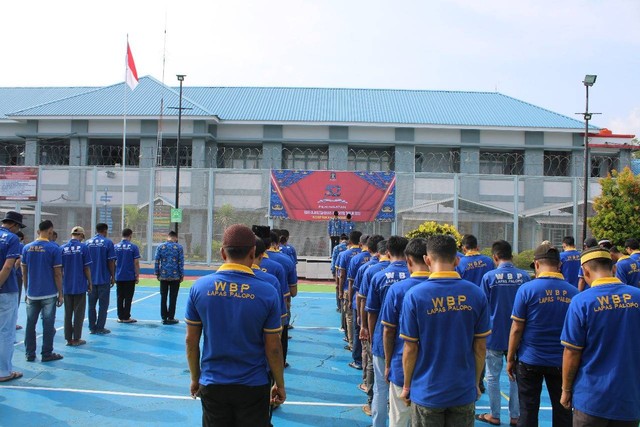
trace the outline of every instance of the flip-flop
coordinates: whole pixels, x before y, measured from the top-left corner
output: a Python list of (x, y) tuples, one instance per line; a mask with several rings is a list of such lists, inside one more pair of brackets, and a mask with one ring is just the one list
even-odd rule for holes
[(516, 427), (518, 422), (518, 419), (511, 418), (510, 421), (510, 426), (512, 427)]
[(475, 417), (476, 420), (482, 422), (487, 423), (491, 425), (500, 425), (500, 421), (496, 422), (490, 420), (492, 419), (488, 419), (487, 416), (491, 418), (491, 414), (485, 413), (483, 414), (477, 414)]
[(14, 371), (7, 377), (0, 378), (0, 382), (6, 382), (21, 378), (22, 376), (23, 378), (23, 373)]

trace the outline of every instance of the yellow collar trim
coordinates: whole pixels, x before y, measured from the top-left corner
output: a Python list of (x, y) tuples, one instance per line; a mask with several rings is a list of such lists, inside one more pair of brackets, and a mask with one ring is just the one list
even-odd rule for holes
[(349, 245), (348, 248), (349, 249), (359, 248), (359, 245)]
[(259, 265), (253, 264), (252, 263), (251, 269), (254, 270), (260, 270), (260, 269)]
[(44, 241), (49, 242), (50, 240), (45, 238), (41, 238), (39, 237), (34, 240), (39, 241)]
[(277, 249), (270, 248), (265, 251), (267, 252), (281, 252), (279, 251), (281, 250)]
[(640, 250), (634, 250), (636, 251), (632, 251), (632, 254), (640, 254)]
[(475, 256), (480, 255), (482, 254), (478, 251), (469, 251), (465, 253), (465, 256)]
[(379, 258), (379, 262), (390, 261), (389, 257), (382, 256)]
[(411, 273), (410, 277), (430, 277), (431, 273), (427, 271), (417, 271), (413, 273)]
[(618, 261), (628, 259), (631, 257), (627, 255), (623, 255), (619, 257), (618, 260)]
[(567, 246), (566, 249), (563, 250), (566, 252), (571, 251), (575, 251), (577, 250), (575, 246)]
[(440, 272), (433, 272), (431, 273), (429, 278), (432, 279), (460, 279), (461, 277), (457, 272), (453, 271), (442, 271)]
[(263, 256), (263, 258), (269, 258), (269, 257), (266, 251), (265, 252)]
[(547, 277), (559, 279), (563, 280), (565, 279), (562, 273), (556, 272), (542, 272), (536, 277), (540, 278)]
[(593, 281), (591, 285), (591, 287), (595, 287), (600, 285), (615, 284), (623, 284), (622, 281), (617, 278), (613, 277), (604, 277), (606, 278), (601, 278)]
[(254, 275), (253, 271), (248, 267), (240, 264), (234, 263), (225, 263), (219, 267), (217, 271), (219, 272), (224, 271), (237, 271)]

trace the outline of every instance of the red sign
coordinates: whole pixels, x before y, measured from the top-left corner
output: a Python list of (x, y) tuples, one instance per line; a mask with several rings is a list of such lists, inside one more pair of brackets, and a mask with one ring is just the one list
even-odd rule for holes
[(9, 166), (7, 167), (0, 167), (0, 200), (15, 201), (37, 201), (37, 195), (38, 168), (32, 167)]
[(335, 210), (342, 216), (350, 213), (354, 221), (363, 222), (393, 220), (395, 205), (395, 174), (391, 172), (355, 172), (333, 171), (288, 171), (271, 171), (271, 216), (296, 220), (313, 221), (323, 221), (332, 218)]

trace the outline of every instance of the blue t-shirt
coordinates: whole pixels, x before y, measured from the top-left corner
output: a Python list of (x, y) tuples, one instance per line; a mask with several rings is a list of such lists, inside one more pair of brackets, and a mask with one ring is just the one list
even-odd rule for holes
[(625, 284), (636, 287), (639, 287), (640, 281), (640, 264), (631, 257), (621, 257), (616, 264), (616, 272), (615, 277), (619, 279)]
[(369, 268), (364, 272), (362, 280), (360, 284), (358, 293), (360, 297), (366, 299), (368, 295), (370, 288), (371, 280), (375, 274), (387, 268), (390, 264), (390, 260), (387, 258), (381, 258), (379, 262)]
[(348, 264), (347, 271), (347, 279), (353, 281), (354, 281), (357, 274), (358, 270), (361, 266), (369, 261), (372, 255), (366, 250), (362, 250), (361, 252), (352, 257)]
[(267, 250), (266, 255), (271, 259), (277, 262), (282, 265), (284, 269), (287, 276), (287, 281), (289, 286), (296, 286), (298, 280), (296, 267), (295, 265), (288, 256), (279, 252), (271, 250)]
[(27, 284), (27, 296), (31, 299), (42, 299), (57, 296), (58, 292), (55, 282), (54, 275), (54, 268), (61, 267), (62, 263), (61, 258), (61, 251), (59, 246), (48, 240), (39, 238), (24, 246), (22, 257), (22, 262), (27, 266), (28, 274), (26, 278)]
[[(370, 287), (367, 296), (365, 308), (365, 312), (380, 313), (389, 289), (395, 283), (410, 277), (410, 273), (408, 269), (406, 261), (392, 261), (386, 269), (378, 272), (372, 277), (369, 285)], [(376, 323), (373, 328), (371, 340), (372, 346), (372, 355), (384, 358), (383, 333), (381, 322), (381, 316), (378, 315)], [(371, 325), (369, 327), (371, 331)]]
[(581, 351), (581, 362), (575, 379), (572, 399), (575, 408), (592, 416), (615, 420), (631, 421), (640, 419), (640, 341), (636, 336), (640, 328), (640, 290), (623, 284), (615, 278), (606, 278), (593, 281), (590, 289), (574, 297), (569, 307), (561, 337), (563, 346)]
[[(21, 244), (18, 237), (13, 233), (4, 227), (0, 227), (0, 270), (3, 266), (7, 259), (18, 259), (21, 254)], [(13, 268), (5, 282), (0, 289), (0, 293), (9, 293), (18, 292), (18, 282), (15, 268)]]
[(343, 242), (334, 247), (332, 254), (331, 268), (331, 272), (334, 273), (337, 265), (337, 261), (339, 254), (346, 250), (348, 246), (347, 247), (347, 243)]
[(461, 278), (456, 272), (434, 272), (423, 285), (415, 286), (406, 293), (402, 307), (400, 322), (400, 334), (404, 340), (418, 343), (418, 356), (413, 374), (410, 395), (411, 401), (419, 405), (430, 408), (447, 408), (469, 404), (476, 401), (476, 370), (473, 346), (474, 339), (484, 338), (491, 333), (487, 299), (481, 289), (476, 285)]
[(116, 256), (116, 268), (115, 277), (116, 281), (135, 281), (135, 263), (133, 261), (140, 258), (139, 250), (137, 246), (129, 240), (122, 240), (122, 241), (114, 245), (114, 249)]
[(282, 288), (279, 280), (273, 275), (266, 272), (262, 271), (260, 267), (254, 264), (252, 267), (252, 269), (256, 277), (257, 278), (266, 282), (272, 285), (276, 289), (280, 303), (280, 307), (281, 317), (284, 320), (288, 316), (288, 312), (286, 303), (284, 297), (282, 293)]
[[(339, 268), (340, 275), (343, 270), (345, 271), (345, 278), (348, 271), (348, 267), (350, 262), (352, 258), (361, 252), (361, 248), (357, 246), (352, 246), (346, 250), (341, 253), (338, 257), (337, 265), (335, 266)], [(345, 291), (348, 289), (348, 280), (344, 280), (344, 283), (342, 283), (342, 290)]]
[[(281, 294), (285, 300), (289, 298), (291, 294), (285, 270), (283, 266), (277, 262), (271, 259), (265, 254), (260, 263), (260, 267), (262, 271), (271, 275), (275, 276), (280, 284), (281, 288)], [(289, 314), (285, 318), (285, 325), (289, 325)]]
[(178, 281), (182, 279), (184, 275), (184, 256), (183, 247), (177, 242), (166, 241), (158, 246), (156, 250), (154, 268), (154, 272), (156, 276), (159, 276), (159, 279), (165, 281)]
[(206, 385), (219, 384), (231, 384), (251, 386), (262, 386), (269, 383), (267, 359), (265, 352), (264, 334), (278, 334), (281, 330), (281, 311), (278, 294), (272, 285), (257, 278), (251, 269), (241, 265), (228, 263), (222, 265), (217, 272), (199, 279), (191, 287), (186, 308), (185, 320), (188, 324), (203, 327), (204, 336), (201, 363), (200, 384)]
[(347, 234), (345, 235), (349, 236), (351, 232), (355, 229), (355, 223), (349, 220), (346, 220), (342, 222), (342, 234)]
[(83, 243), (76, 239), (72, 239), (61, 247), (61, 256), (63, 272), (63, 291), (65, 295), (74, 295), (86, 293), (88, 289), (88, 283), (84, 271), (84, 267), (89, 267), (92, 263), (88, 247)]
[(404, 386), (404, 375), (402, 363), (402, 358), (404, 345), (404, 341), (400, 336), (399, 326), (403, 303), (406, 292), (415, 286), (425, 282), (429, 278), (430, 272), (413, 272), (409, 278), (396, 283), (390, 287), (384, 302), (380, 316), (382, 325), (386, 328), (393, 328), (395, 336), (394, 348), (390, 364), (389, 380), (394, 384), (400, 387)]
[(355, 278), (352, 286), (353, 290), (352, 306), (355, 310), (357, 306), (356, 304), (357, 298), (366, 272), (368, 268), (380, 262), (377, 256), (374, 256), (370, 258), (371, 259), (359, 267)]
[(85, 243), (88, 247), (92, 262), (91, 266), (92, 282), (93, 285), (106, 285), (111, 283), (111, 274), (109, 268), (109, 261), (117, 259), (116, 258), (113, 241), (98, 234), (92, 238), (85, 241)]
[(517, 353), (519, 361), (535, 366), (554, 367), (561, 367), (563, 350), (560, 340), (560, 336), (568, 307), (573, 297), (578, 294), (578, 290), (566, 281), (560, 273), (541, 273), (537, 278), (521, 286), (516, 295), (512, 316), (513, 321), (525, 322), (525, 327)]
[(640, 251), (633, 251), (630, 255), (631, 258), (638, 262), (640, 262)]
[(561, 272), (564, 276), (565, 280), (577, 288), (578, 284), (579, 277), (578, 277), (581, 267), (580, 256), (581, 254), (578, 250), (572, 249), (560, 253), (561, 268)]
[(490, 257), (477, 253), (471, 253), (471, 252), (461, 258), (456, 270), (460, 275), (462, 279), (467, 280), (479, 286), (484, 275), (495, 268), (494, 262)]
[(487, 339), (487, 348), (496, 351), (507, 351), (511, 324), (511, 316), (517, 291), (523, 283), (530, 281), (530, 276), (526, 271), (518, 269), (510, 262), (502, 262), (498, 268), (487, 273), (482, 277), (481, 287), (488, 299), (490, 316), (492, 328), (492, 333)]
[(292, 245), (286, 244), (288, 245), (281, 245), (279, 246), (280, 252), (289, 256), (293, 263), (296, 264), (298, 263), (297, 257), (297, 253), (295, 249)]

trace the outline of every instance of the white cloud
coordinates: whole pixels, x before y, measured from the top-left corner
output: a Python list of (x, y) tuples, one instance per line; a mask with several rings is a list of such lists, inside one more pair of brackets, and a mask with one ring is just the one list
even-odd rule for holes
[(608, 125), (611, 130), (615, 133), (620, 134), (633, 134), (640, 137), (640, 106), (634, 108), (629, 112), (627, 116), (622, 118), (616, 117), (610, 120)]

